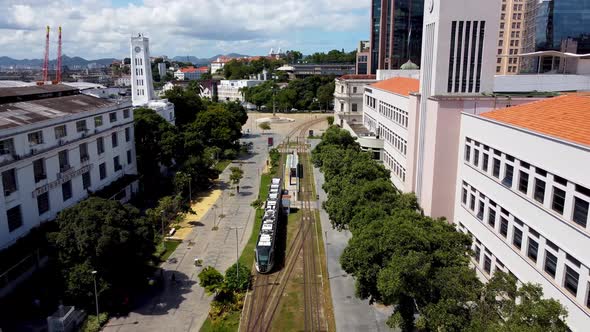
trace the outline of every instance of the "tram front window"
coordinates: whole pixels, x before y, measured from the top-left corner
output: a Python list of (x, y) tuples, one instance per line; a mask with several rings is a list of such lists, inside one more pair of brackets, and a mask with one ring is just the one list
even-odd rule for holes
[(268, 263), (269, 258), (268, 255), (264, 254), (259, 254), (258, 261), (260, 265), (267, 265)]

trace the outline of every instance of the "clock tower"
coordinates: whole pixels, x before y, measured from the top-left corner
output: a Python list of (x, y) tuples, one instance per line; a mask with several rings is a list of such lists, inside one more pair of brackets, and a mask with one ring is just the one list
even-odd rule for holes
[(142, 106), (147, 105), (150, 100), (154, 100), (155, 96), (153, 88), (151, 65), (149, 51), (149, 39), (140, 34), (135, 37), (131, 37), (130, 47), (131, 71), (132, 100), (133, 106)]

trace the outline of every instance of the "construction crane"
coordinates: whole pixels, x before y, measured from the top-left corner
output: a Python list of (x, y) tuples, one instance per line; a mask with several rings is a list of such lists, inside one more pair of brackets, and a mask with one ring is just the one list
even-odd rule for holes
[(49, 40), (50, 28), (48, 25), (46, 28), (46, 38), (45, 49), (43, 67), (42, 81), (36, 83), (39, 85), (43, 85), (48, 79), (48, 75), (49, 55)]
[(59, 84), (62, 80), (62, 29), (61, 25), (58, 29), (58, 47), (57, 56), (56, 79), (51, 83), (55, 84)]

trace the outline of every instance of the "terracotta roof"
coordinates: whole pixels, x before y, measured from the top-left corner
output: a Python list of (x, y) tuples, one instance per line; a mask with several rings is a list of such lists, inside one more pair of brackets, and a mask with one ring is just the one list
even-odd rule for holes
[(351, 74), (347, 75), (344, 75), (338, 78), (340, 80), (374, 80), (376, 79), (376, 75), (362, 75)]
[(419, 80), (411, 78), (399, 77), (395, 77), (390, 79), (384, 80), (371, 85), (369, 86), (371, 87), (395, 93), (399, 95), (405, 96), (409, 96), (411, 92), (419, 92)]
[(590, 146), (590, 96), (572, 94), (570, 95), (565, 95), (512, 107), (493, 111), (481, 114), (482, 117), (502, 122), (518, 127), (523, 128), (554, 137), (576, 143)]

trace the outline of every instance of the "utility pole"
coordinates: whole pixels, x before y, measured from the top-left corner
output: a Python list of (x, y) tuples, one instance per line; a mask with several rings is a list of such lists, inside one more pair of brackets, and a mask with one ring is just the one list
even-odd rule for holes
[(236, 236), (236, 265), (237, 263), (236, 272), (236, 281), (240, 280), (239, 279), (239, 242), (238, 229), (242, 229), (245, 227), (229, 227), (230, 230), (235, 230)]

